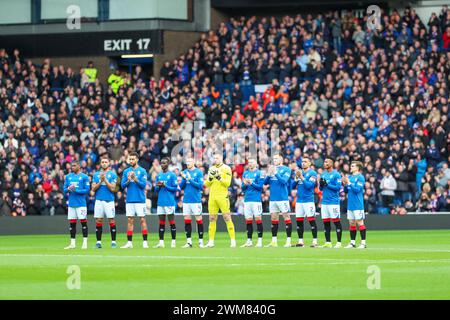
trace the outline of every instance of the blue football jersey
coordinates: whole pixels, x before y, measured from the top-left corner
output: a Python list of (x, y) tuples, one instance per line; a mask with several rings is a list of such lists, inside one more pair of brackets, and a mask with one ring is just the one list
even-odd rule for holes
[(321, 178), (325, 179), (327, 183), (327, 187), (319, 187), (323, 191), (322, 198), (322, 204), (326, 204), (339, 205), (340, 203), (340, 199), (339, 195), (342, 184), (341, 176), (339, 172), (334, 169), (332, 172), (325, 171), (321, 174)]
[(302, 172), (304, 179), (302, 180), (299, 179), (297, 182), (297, 202), (300, 203), (314, 203), (314, 190), (317, 184), (317, 172), (312, 169), (307, 170), (306, 172), (302, 170)]
[(350, 210), (364, 210), (364, 193), (365, 179), (362, 174), (358, 174), (354, 175), (350, 175), (348, 179), (350, 183), (344, 186), (344, 191), (348, 194), (347, 209)]
[[(147, 173), (143, 167), (137, 166), (136, 170), (130, 167), (124, 170), (121, 182), (122, 189), (127, 189), (126, 203), (145, 203), (146, 201), (145, 189), (147, 181)], [(128, 175), (130, 172), (134, 172), (137, 179), (137, 181), (128, 181)]]
[(178, 191), (177, 179), (176, 175), (170, 171), (166, 172), (161, 172), (157, 174), (156, 180), (156, 184), (159, 182), (164, 182), (166, 186), (162, 187), (155, 186), (155, 189), (158, 193), (158, 197), (157, 206), (175, 206), (176, 202), (175, 197), (177, 189)]
[[(106, 201), (109, 202), (114, 201), (114, 194), (107, 186), (105, 182), (102, 182), (102, 183), (98, 189), (96, 190), (95, 197), (96, 200)], [(105, 177), (109, 184), (110, 183), (117, 183), (118, 176), (117, 175), (114, 171), (110, 170), (106, 172), (105, 173)], [(98, 171), (94, 173), (93, 178), (93, 182), (98, 183), (100, 182), (100, 175), (102, 171)]]
[(244, 193), (244, 202), (261, 202), (261, 195), (263, 188), (264, 181), (261, 176), (261, 171), (256, 169), (252, 171), (247, 169), (243, 174), (243, 179), (250, 179), (251, 183), (248, 185), (242, 184), (242, 189)]
[(268, 184), (270, 189), (270, 194), (269, 201), (289, 201), (289, 189), (290, 187), (289, 183), (291, 175), (291, 169), (285, 166), (277, 166), (275, 174), (271, 176), (267, 176), (264, 180), (264, 184)]
[[(64, 193), (68, 194), (68, 207), (86, 207), (87, 205), (86, 197), (90, 190), (90, 182), (89, 178), (86, 174), (82, 173), (77, 174), (73, 173), (69, 173), (65, 178), (64, 187)], [(68, 187), (72, 185), (76, 188), (70, 192)]]
[(180, 185), (180, 188), (184, 190), (183, 203), (201, 203), (201, 199), (204, 182), (203, 179), (203, 174), (201, 170), (197, 168), (193, 168), (192, 170), (185, 169), (183, 172), (185, 175), (190, 177), (190, 180), (182, 178)]

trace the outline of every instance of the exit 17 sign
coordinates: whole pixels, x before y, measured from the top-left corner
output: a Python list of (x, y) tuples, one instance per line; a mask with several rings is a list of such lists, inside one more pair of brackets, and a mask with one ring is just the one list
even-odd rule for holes
[(104, 39), (104, 52), (140, 52), (145, 51), (146, 53), (149, 49), (149, 46), (151, 42), (151, 38), (141, 38), (137, 39)]

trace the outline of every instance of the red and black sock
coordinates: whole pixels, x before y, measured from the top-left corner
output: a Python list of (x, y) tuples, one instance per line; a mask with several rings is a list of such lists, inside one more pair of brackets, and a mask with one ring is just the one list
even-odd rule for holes
[(317, 239), (317, 234), (318, 234), (316, 221), (315, 217), (310, 217), (309, 216), (308, 221), (310, 225), (313, 238), (313, 239)]
[(96, 223), (96, 237), (97, 241), (101, 241), (103, 228), (102, 223)]
[(110, 223), (110, 229), (111, 237), (112, 241), (116, 241), (116, 236), (117, 230), (116, 232), (116, 227), (115, 223)]
[(192, 224), (190, 219), (186, 219), (185, 222), (185, 230), (186, 236), (187, 238), (191, 238), (192, 230)]
[(286, 228), (286, 233), (288, 238), (290, 238), (292, 234), (292, 223), (290, 219), (289, 220), (285, 220)]
[(85, 219), (81, 220), (80, 220), (82, 227), (82, 233), (84, 238), (87, 238), (88, 236), (88, 231), (87, 220)]
[[(359, 228), (361, 237), (361, 240), (366, 240), (366, 229), (365, 225), (361, 225)], [(356, 234), (356, 230), (355, 233)], [(356, 237), (356, 235), (354, 236)]]
[(133, 231), (127, 231), (127, 240), (131, 242), (132, 240), (133, 235)]
[(257, 227), (258, 238), (262, 238), (263, 236), (263, 227), (262, 220), (258, 220), (256, 221)]
[(76, 237), (76, 227), (77, 221), (76, 219), (72, 219), (70, 220), (69, 221), (70, 225), (69, 227), (70, 235), (71, 239), (75, 239)]
[(298, 218), (296, 218), (297, 226), (297, 231), (299, 239), (303, 239), (304, 231), (304, 218), (300, 217)]
[(197, 226), (198, 230), (199, 239), (203, 239), (204, 229), (203, 221), (202, 220), (198, 220), (197, 222)]
[(175, 220), (171, 220), (169, 221), (170, 225), (171, 235), (173, 240), (177, 239), (176, 238), (176, 229)]
[(356, 238), (357, 231), (356, 226), (350, 226), (349, 231), (350, 229), (350, 239), (354, 241)]
[(165, 221), (163, 220), (159, 220), (159, 240), (164, 240), (165, 226)]
[(142, 231), (143, 241), (147, 241), (148, 237), (148, 231), (147, 229), (143, 229)]
[(246, 219), (247, 238), (250, 239), (252, 239), (253, 231), (253, 220), (249, 219)]
[(326, 242), (331, 242), (331, 219), (327, 218), (325, 219), (323, 219), (324, 225), (324, 230)]
[(335, 219), (333, 219), (333, 222), (335, 226), (336, 230), (337, 238), (337, 242), (341, 242), (342, 236), (342, 227), (341, 222), (339, 218)]
[(278, 228), (279, 222), (278, 220), (272, 220), (271, 229), (273, 238), (274, 237), (276, 237), (278, 232)]

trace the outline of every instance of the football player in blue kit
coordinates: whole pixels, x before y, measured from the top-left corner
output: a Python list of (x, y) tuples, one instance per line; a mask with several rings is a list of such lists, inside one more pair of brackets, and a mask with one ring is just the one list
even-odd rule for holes
[(289, 192), (291, 173), (291, 169), (283, 165), (283, 158), (281, 154), (275, 154), (273, 157), (273, 165), (269, 166), (268, 172), (264, 180), (264, 184), (268, 184), (270, 189), (269, 205), (269, 209), (271, 216), (272, 224), (271, 228), (272, 234), (272, 241), (266, 247), (278, 247), (277, 238), (279, 219), (279, 213), (283, 215), (285, 221), (287, 238), (284, 247), (291, 247), (291, 243), (292, 225), (290, 215)]
[(202, 214), (202, 204), (201, 200), (204, 183), (203, 178), (203, 174), (201, 170), (195, 167), (195, 159), (190, 155), (186, 160), (186, 170), (182, 171), (181, 174), (182, 179), (180, 185), (180, 189), (184, 190), (183, 203), (183, 214), (185, 226), (185, 230), (187, 241), (183, 248), (192, 248), (192, 216), (194, 216), (197, 224), (199, 239), (199, 247), (203, 248), (203, 238), (204, 232)]
[(359, 227), (361, 238), (361, 245), (357, 248), (362, 249), (366, 248), (366, 227), (364, 223), (365, 216), (364, 209), (364, 192), (365, 180), (364, 176), (361, 172), (363, 167), (362, 163), (358, 161), (353, 161), (350, 166), (351, 176), (343, 176), (342, 182), (344, 186), (344, 191), (348, 194), (347, 209), (347, 217), (349, 221), (350, 235), (351, 240), (349, 245), (344, 248), (356, 248), (356, 241), (357, 227)]
[(324, 170), (321, 175), (319, 182), (320, 188), (323, 192), (322, 197), (322, 205), (321, 209), (322, 219), (324, 224), (326, 243), (321, 247), (332, 248), (331, 239), (331, 221), (335, 225), (337, 237), (337, 242), (334, 248), (341, 248), (342, 228), (340, 217), (340, 199), (339, 195), (342, 184), (341, 174), (333, 168), (335, 162), (330, 158), (326, 158), (324, 162)]
[(65, 247), (65, 249), (76, 249), (76, 244), (75, 240), (76, 236), (76, 229), (77, 219), (79, 220), (82, 226), (82, 232), (83, 238), (82, 249), (87, 249), (88, 230), (87, 223), (87, 204), (86, 197), (90, 190), (90, 181), (88, 176), (81, 171), (80, 163), (77, 161), (72, 161), (71, 166), (71, 172), (65, 177), (64, 188), (64, 193), (68, 195), (68, 218), (70, 225), (70, 233), (71, 241), (69, 246)]
[(303, 247), (304, 245), (303, 237), (304, 231), (304, 220), (307, 219), (310, 225), (313, 238), (311, 247), (317, 247), (317, 235), (316, 212), (314, 197), (314, 191), (317, 184), (317, 172), (311, 168), (311, 160), (306, 156), (302, 156), (302, 169), (297, 171), (295, 175), (295, 184), (297, 187), (297, 192), (296, 211), (297, 231), (299, 240), (295, 247)]
[(127, 190), (126, 197), (126, 215), (128, 220), (127, 229), (127, 242), (124, 246), (120, 247), (124, 249), (133, 248), (132, 240), (134, 225), (134, 217), (139, 217), (141, 226), (141, 230), (143, 238), (143, 248), (148, 248), (148, 230), (145, 217), (146, 215), (146, 195), (147, 173), (145, 169), (138, 165), (139, 157), (138, 152), (131, 152), (127, 158), (127, 162), (130, 166), (124, 170), (121, 181), (121, 188)]
[(251, 247), (253, 244), (252, 240), (253, 230), (253, 218), (254, 216), (257, 226), (258, 238), (256, 247), (263, 247), (262, 240), (263, 234), (262, 213), (262, 209), (261, 192), (262, 194), (264, 180), (263, 180), (261, 171), (257, 169), (257, 164), (256, 159), (250, 158), (248, 161), (248, 169), (243, 174), (243, 182), (242, 189), (244, 193), (244, 212), (247, 230), (247, 240), (245, 244), (240, 247)]
[(159, 243), (153, 247), (156, 248), (164, 248), (164, 238), (166, 215), (170, 225), (172, 240), (171, 245), (172, 249), (176, 247), (176, 228), (174, 215), (175, 213), (176, 201), (175, 197), (178, 189), (177, 176), (169, 170), (170, 159), (166, 157), (161, 160), (160, 164), (162, 171), (157, 174), (155, 191), (158, 193), (157, 209), (157, 213), (159, 217)]
[(108, 217), (111, 235), (111, 248), (117, 248), (116, 239), (115, 206), (115, 198), (114, 194), (118, 191), (118, 177), (116, 173), (110, 169), (110, 160), (106, 157), (102, 157), (100, 164), (101, 169), (93, 174), (92, 189), (95, 193), (94, 217), (96, 220), (96, 237), (97, 239), (96, 248), (101, 248), (102, 246), (101, 240), (102, 236), (103, 220), (104, 217)]

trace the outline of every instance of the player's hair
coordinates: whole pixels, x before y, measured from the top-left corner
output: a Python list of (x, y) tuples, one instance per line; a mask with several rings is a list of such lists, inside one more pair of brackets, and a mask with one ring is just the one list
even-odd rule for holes
[(135, 151), (131, 151), (133, 152), (130, 152), (128, 156), (131, 156), (139, 158), (139, 154)]
[(352, 161), (351, 165), (352, 164), (353, 164), (357, 166), (359, 171), (362, 171), (363, 167), (363, 166), (362, 162), (358, 161)]
[(311, 162), (311, 158), (307, 155), (303, 156), (302, 155), (302, 160), (309, 160), (307, 161)]
[(170, 163), (171, 161), (169, 157), (163, 157), (160, 161), (160, 162), (164, 160), (168, 161), (170, 165)]
[(102, 157), (101, 155), (100, 161), (105, 160), (106, 160), (110, 161), (109, 157), (107, 155), (103, 155)]
[(192, 152), (188, 152), (185, 156), (184, 154), (184, 158), (187, 160), (188, 159), (195, 159), (194, 154)]
[(327, 160), (327, 159), (332, 161), (333, 165), (335, 161), (334, 159), (330, 157), (326, 157), (325, 160)]
[(284, 158), (283, 153), (279, 151), (275, 152), (274, 153), (272, 156), (273, 157), (278, 156), (282, 158)]
[(76, 160), (72, 160), (74, 161), (71, 161), (71, 165), (75, 164), (79, 164), (77, 165), (81, 166), (80, 161)]

